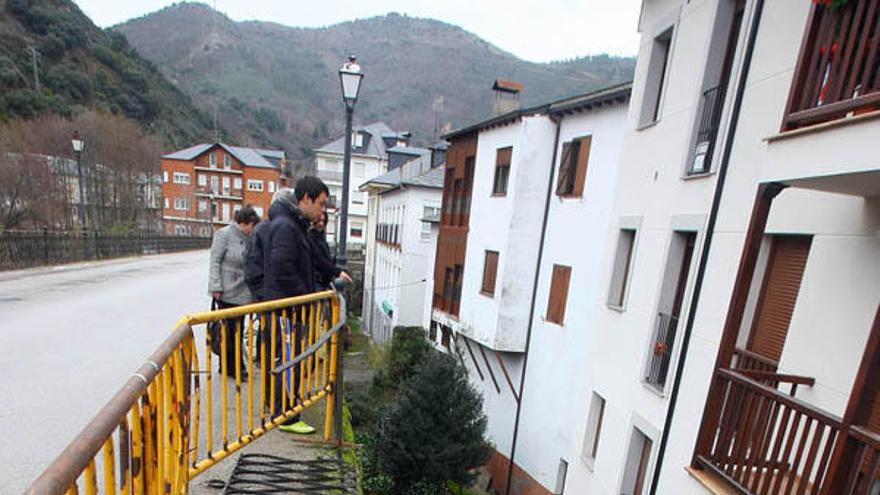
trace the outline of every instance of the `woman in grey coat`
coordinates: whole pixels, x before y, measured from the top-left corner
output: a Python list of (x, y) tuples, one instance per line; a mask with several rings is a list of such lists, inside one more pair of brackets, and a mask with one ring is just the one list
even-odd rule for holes
[[(261, 220), (252, 205), (246, 205), (235, 213), (234, 223), (215, 232), (211, 248), (209, 279), (209, 292), (217, 308), (224, 309), (249, 304), (254, 300), (245, 282), (244, 269), (247, 239), (254, 227)], [(235, 343), (234, 338), (236, 325), (243, 325), (243, 318), (227, 320), (227, 343), (226, 347), (227, 367), (227, 375), (234, 376), (235, 370)], [(219, 328), (212, 337), (212, 347), (219, 356), (220, 347)]]

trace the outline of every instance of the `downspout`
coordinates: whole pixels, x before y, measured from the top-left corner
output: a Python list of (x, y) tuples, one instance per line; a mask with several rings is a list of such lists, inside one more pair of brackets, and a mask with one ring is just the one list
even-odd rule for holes
[(516, 399), (517, 403), (511, 448), (505, 490), (505, 495), (510, 495), (512, 476), (518, 437), (518, 432), (521, 414), (531, 338), (533, 326), (538, 286), (540, 278), (540, 271), (543, 255), (548, 220), (550, 204), (552, 198), (554, 173), (561, 127), (561, 118), (552, 115), (548, 117), (556, 123), (556, 130), (552, 158), (547, 186), (539, 245), (539, 250), (536, 262), (530, 306), (522, 370)]
[(749, 73), (757, 35), (762, 15), (764, 0), (756, 0), (754, 13), (745, 49), (741, 74), (737, 84), (737, 88), (719, 167), (718, 178), (706, 230), (687, 318), (686, 326), (682, 339), (682, 352), (676, 367), (676, 371), (672, 389), (670, 394), (669, 405), (663, 428), (651, 484), (650, 495), (656, 495), (667, 444), (681, 385), (681, 381), (686, 360), (695, 317), (701, 293), (720, 205), (726, 180), (732, 147), (738, 124), (745, 88)]

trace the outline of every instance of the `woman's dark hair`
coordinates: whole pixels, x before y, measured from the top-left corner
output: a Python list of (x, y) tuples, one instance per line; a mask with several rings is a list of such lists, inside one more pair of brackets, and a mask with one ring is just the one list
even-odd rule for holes
[(297, 201), (301, 201), (306, 196), (313, 200), (317, 199), (322, 192), (329, 196), (329, 189), (320, 178), (313, 176), (304, 176), (298, 180), (295, 186), (295, 196)]
[(255, 224), (260, 222), (260, 217), (253, 206), (249, 204), (247, 204), (237, 211), (235, 213), (234, 217), (234, 221), (238, 224)]

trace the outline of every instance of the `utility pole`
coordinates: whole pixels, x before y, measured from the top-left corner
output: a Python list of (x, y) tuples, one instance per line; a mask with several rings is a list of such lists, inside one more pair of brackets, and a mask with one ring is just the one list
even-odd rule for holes
[(28, 46), (28, 51), (30, 52), (32, 65), (32, 70), (34, 81), (34, 85), (36, 93), (41, 93), (41, 84), (39, 78), (38, 65), (37, 61), (38, 53), (35, 47), (31, 46)]

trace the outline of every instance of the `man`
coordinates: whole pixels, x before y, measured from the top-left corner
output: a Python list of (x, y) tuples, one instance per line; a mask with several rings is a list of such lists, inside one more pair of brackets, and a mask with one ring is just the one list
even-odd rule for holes
[(270, 221), (279, 215), (282, 210), (286, 210), (286, 206), (295, 203), (295, 191), (290, 188), (281, 188), (274, 195), (268, 213), (268, 220), (258, 223), (249, 238), (244, 269), (245, 280), (256, 302), (266, 300), (262, 293), (262, 289), (264, 274), (264, 259), (269, 246), (268, 236)]
[[(295, 187), (293, 201), (280, 200), (274, 212), (270, 209), (270, 223), (261, 231), (261, 237), (254, 240), (261, 243), (263, 260), (263, 275), (260, 291), (261, 300), (271, 300), (308, 294), (317, 291), (316, 267), (308, 235), (308, 230), (312, 222), (322, 217), (329, 190), (319, 178), (312, 176), (300, 178)], [(288, 357), (297, 355), (301, 350), (303, 327), (295, 316), (288, 321), (278, 320), (276, 327), (276, 345), (275, 366), (283, 361), (284, 352), (281, 348), (282, 332), (288, 329), (292, 329), (294, 347)], [(311, 433), (316, 430), (295, 416), (279, 426), (280, 430), (304, 434)], [(272, 413), (273, 417), (283, 410), (280, 385), (284, 379), (279, 374), (276, 378), (276, 394)], [(294, 400), (298, 400), (299, 379), (298, 366), (292, 370), (292, 376)], [(263, 337), (268, 341), (269, 337), (265, 328)]]

